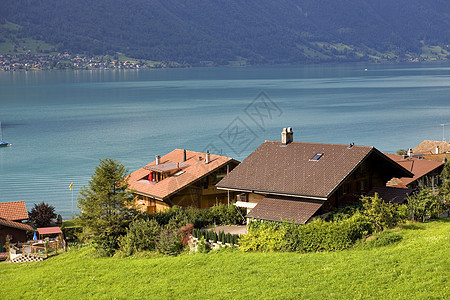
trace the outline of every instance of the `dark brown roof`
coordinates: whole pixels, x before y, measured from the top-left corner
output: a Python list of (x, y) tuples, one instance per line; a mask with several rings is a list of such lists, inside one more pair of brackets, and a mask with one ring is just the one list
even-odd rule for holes
[(2, 218), (0, 218), (0, 225), (2, 225), (8, 227), (24, 230), (29, 231), (34, 231), (34, 229), (29, 225), (18, 222), (13, 221)]
[(368, 196), (374, 196), (376, 192), (377, 194), (378, 192), (379, 197), (383, 199), (386, 202), (388, 202), (400, 204), (405, 202), (407, 197), (413, 192), (413, 189), (406, 188), (390, 187), (374, 187), (368, 194)]
[(293, 221), (297, 224), (303, 224), (307, 222), (323, 204), (324, 201), (282, 196), (275, 196), (269, 195), (262, 199), (250, 212), (247, 216), (247, 218), (252, 218), (275, 221)]
[(15, 221), (18, 220), (24, 220), (28, 219), (28, 215), (24, 201), (15, 201), (17, 202), (12, 202), (0, 203), (0, 218), (2, 218)]
[[(304, 143), (293, 142), (283, 147), (279, 141), (267, 141), (262, 144), (222, 180), (217, 184), (218, 188), (247, 191), (255, 191), (265, 193), (325, 199), (329, 197), (352, 172), (370, 155), (375, 155), (383, 163), (390, 167), (389, 172), (403, 176), (412, 176), (412, 174), (388, 158), (373, 147), (365, 146), (356, 146), (350, 147), (346, 145)], [(312, 158), (318, 153), (324, 153), (318, 160), (313, 161)]]

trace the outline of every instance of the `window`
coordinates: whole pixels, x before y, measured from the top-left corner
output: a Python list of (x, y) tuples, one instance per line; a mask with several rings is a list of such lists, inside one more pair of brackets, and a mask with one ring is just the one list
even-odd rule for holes
[(323, 153), (318, 153), (314, 155), (310, 160), (311, 161), (317, 161), (325, 154)]

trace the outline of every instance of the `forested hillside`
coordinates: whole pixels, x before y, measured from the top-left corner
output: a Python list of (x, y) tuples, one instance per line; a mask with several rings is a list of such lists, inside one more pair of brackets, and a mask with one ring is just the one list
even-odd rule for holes
[(0, 12), (0, 23), (10, 22), (22, 26), (18, 29), (2, 32), (1, 42), (8, 42), (23, 38), (32, 38), (55, 46), (57, 50), (90, 55), (122, 53), (130, 57), (148, 59), (156, 61), (171, 61), (196, 65), (202, 63), (227, 64), (231, 62), (248, 64), (267, 63), (378, 60), (402, 60), (435, 57), (442, 59), (450, 59), (450, 0), (279, 0), (275, 1), (261, 0), (124, 0), (120, 1), (108, 0), (3, 0)]

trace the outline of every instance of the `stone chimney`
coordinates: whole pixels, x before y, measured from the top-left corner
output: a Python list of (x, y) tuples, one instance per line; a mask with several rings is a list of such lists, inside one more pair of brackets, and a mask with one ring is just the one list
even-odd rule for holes
[(186, 162), (187, 158), (186, 150), (184, 148), (183, 153), (183, 162)]
[(205, 161), (206, 164), (209, 164), (210, 160), (210, 155), (209, 151), (207, 151)]
[(158, 165), (160, 164), (160, 155), (157, 155), (155, 156), (156, 162), (155, 164)]
[(435, 154), (439, 154), (439, 146), (436, 146), (435, 150)]
[(281, 134), (281, 139), (282, 145), (286, 145), (292, 142), (293, 142), (293, 131), (291, 127), (286, 127), (288, 128), (283, 128), (283, 130)]

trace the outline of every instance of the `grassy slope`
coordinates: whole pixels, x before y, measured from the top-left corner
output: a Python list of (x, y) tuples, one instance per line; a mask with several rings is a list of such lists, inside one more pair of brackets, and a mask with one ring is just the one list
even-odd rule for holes
[(176, 257), (128, 258), (92, 258), (92, 250), (88, 248), (72, 251), (40, 263), (18, 265), (0, 264), (0, 289), (2, 297), (23, 299), (35, 297), (39, 299), (54, 298), (69, 299), (94, 297), (101, 299), (184, 298), (236, 298), (245, 299), (254, 298), (281, 299), (318, 298), (322, 299), (339, 298), (373, 299), (377, 298), (400, 299), (442, 299), (450, 295), (450, 217), (442, 220), (424, 224), (410, 225), (399, 231), (404, 238), (399, 244), (368, 250), (353, 250), (331, 253), (298, 254), (294, 253), (243, 253), (239, 252), (187, 255)]

